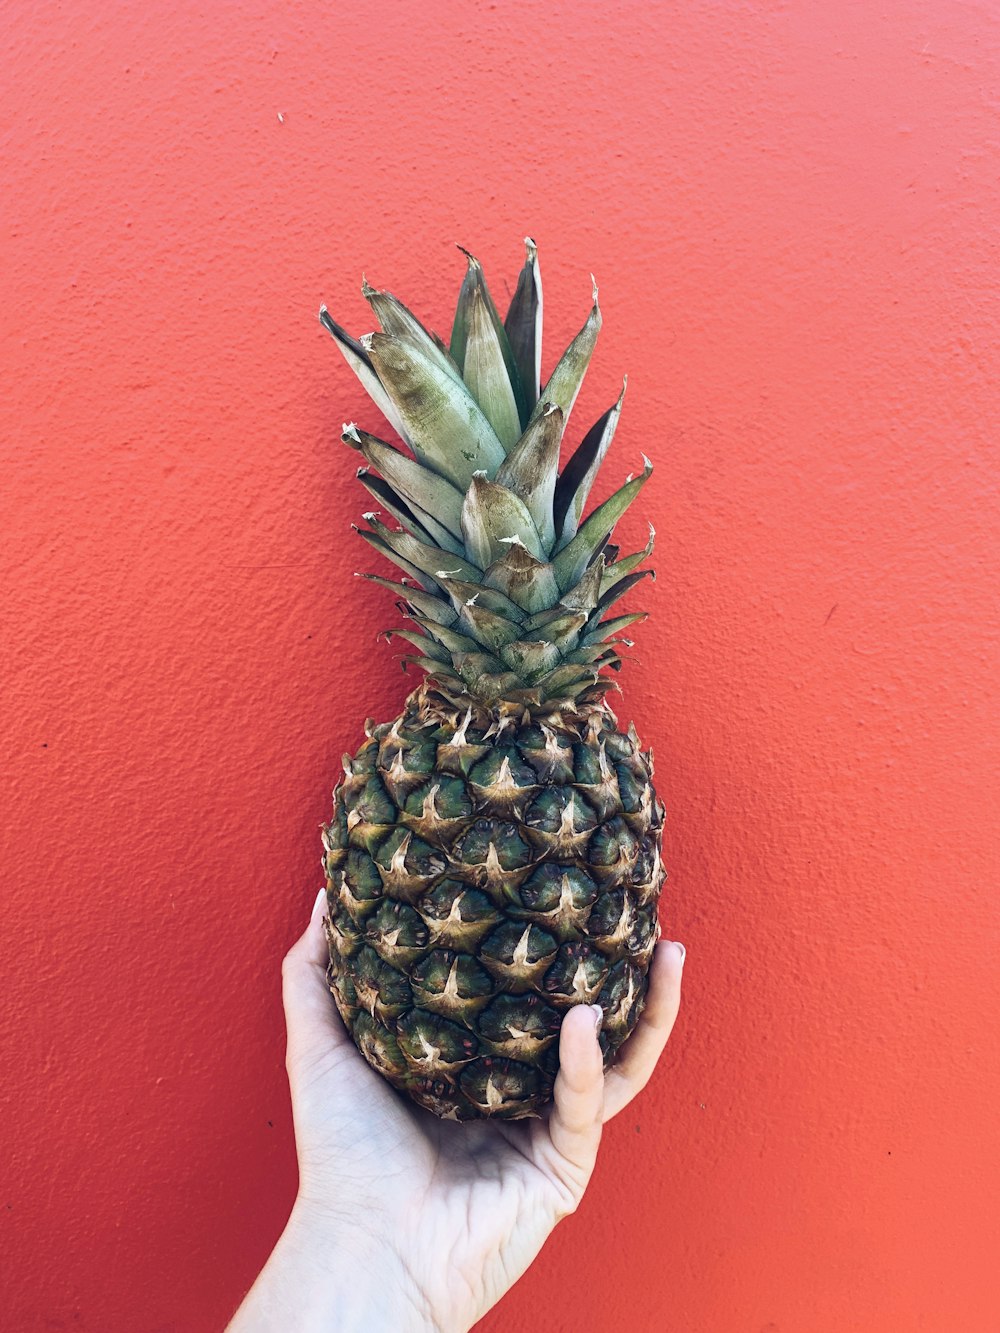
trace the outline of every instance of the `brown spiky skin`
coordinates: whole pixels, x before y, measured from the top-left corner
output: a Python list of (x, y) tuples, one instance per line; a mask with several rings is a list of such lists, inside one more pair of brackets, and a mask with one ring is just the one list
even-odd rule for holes
[(369, 738), (353, 758), (345, 757), (345, 775), (335, 790), (333, 819), (322, 829), (328, 900), (329, 985), (340, 1013), (363, 1056), (398, 1089), (440, 1117), (460, 1120), (490, 1116), (512, 1119), (540, 1114), (550, 1100), (558, 1063), (558, 1027), (568, 1006), (598, 1003), (605, 1014), (600, 1036), (606, 1066), (632, 1030), (644, 1003), (649, 963), (659, 931), (656, 908), (665, 876), (661, 860), (663, 811), (651, 784), (651, 754), (641, 752), (634, 728), (624, 735), (603, 702), (541, 710), (516, 705), (493, 709), (450, 697), (425, 680), (394, 723), (365, 727)]

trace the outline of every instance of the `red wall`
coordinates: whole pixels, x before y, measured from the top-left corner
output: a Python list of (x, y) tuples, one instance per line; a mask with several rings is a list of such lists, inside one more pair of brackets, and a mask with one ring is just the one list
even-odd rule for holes
[(576, 417), (575, 438), (630, 379), (607, 486), (651, 455), (658, 468), (643, 496), (659, 532), (652, 608), (618, 708), (654, 746), (668, 815), (665, 931), (689, 944), (684, 1013), (652, 1086), (611, 1128), (588, 1200), (483, 1330), (629, 1329), (639, 1333), (986, 1333), (997, 1326), (997, 771), (998, 95), (1000, 12), (995, 4), (916, 0), (815, 3), (401, 3), (396, 5), (7, 3), (3, 18), (3, 529), (4, 973), (0, 1283), (6, 1332), (213, 1333), (231, 1313), (281, 1225), (295, 1187), (277, 972), (319, 886), (319, 832), (343, 750), (357, 746), (365, 715), (393, 716), (408, 684), (376, 632), (392, 617), (390, 598), (349, 577), (373, 559), (349, 527), (368, 502), (338, 436), (342, 420), (379, 421), (316, 319), (321, 299), (358, 334), (372, 327), (359, 277), (390, 286), (444, 333), (464, 266), (454, 240), (477, 251), (502, 299), (516, 275), (526, 232), (540, 243), (547, 316), (545, 371), (584, 317), (595, 272), (606, 323)]

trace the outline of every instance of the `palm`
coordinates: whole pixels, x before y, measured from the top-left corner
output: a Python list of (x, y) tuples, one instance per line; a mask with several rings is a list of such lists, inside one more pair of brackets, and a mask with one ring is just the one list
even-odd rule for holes
[(403, 1099), (360, 1055), (331, 1003), (324, 980), (326, 951), (317, 910), (309, 929), (285, 960), (285, 1001), (289, 1033), (288, 1062), (300, 1168), (300, 1196), (328, 1210), (342, 1200), (357, 1231), (360, 1219), (373, 1244), (389, 1247), (420, 1287), (422, 1299), (450, 1328), (474, 1322), (528, 1267), (556, 1222), (576, 1208), (592, 1172), (602, 1125), (643, 1087), (669, 1034), (679, 1004), (680, 952), (669, 945), (657, 946), (646, 1013), (612, 1069), (604, 1076), (590, 1008), (569, 1011), (560, 1038), (560, 1070), (554, 1103), (547, 1118), (516, 1122), (444, 1122)]

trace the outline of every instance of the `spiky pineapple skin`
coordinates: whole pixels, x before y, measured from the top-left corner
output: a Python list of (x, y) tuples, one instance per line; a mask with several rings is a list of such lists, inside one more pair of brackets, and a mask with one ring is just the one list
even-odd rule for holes
[(322, 828), (328, 900), (329, 985), (340, 1014), (365, 1060), (412, 1100), (444, 1119), (539, 1116), (550, 1101), (558, 1063), (558, 1031), (565, 1010), (576, 1003), (599, 1004), (604, 1014), (600, 1038), (606, 1066), (634, 1027), (644, 1004), (649, 963), (659, 931), (657, 908), (665, 874), (661, 858), (663, 808), (653, 789), (651, 754), (642, 752), (633, 728), (623, 734), (606, 704), (574, 710), (487, 709), (442, 695), (424, 681), (395, 722), (365, 727), (369, 738), (353, 758), (345, 756), (345, 775), (334, 791), (333, 818)]

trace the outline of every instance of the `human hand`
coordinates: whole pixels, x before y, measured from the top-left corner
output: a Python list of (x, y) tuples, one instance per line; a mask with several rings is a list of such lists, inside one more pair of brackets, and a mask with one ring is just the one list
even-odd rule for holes
[(580, 1005), (566, 1013), (559, 1037), (560, 1067), (547, 1117), (520, 1121), (445, 1122), (407, 1101), (365, 1062), (337, 1014), (326, 985), (327, 948), (322, 928), (325, 893), (319, 893), (307, 930), (283, 959), (283, 993), (287, 1030), (286, 1066), (290, 1085), (300, 1181), (297, 1201), (282, 1240), (229, 1328), (229, 1333), (261, 1333), (265, 1330), (353, 1329), (465, 1333), (525, 1272), (558, 1221), (576, 1209), (593, 1172), (603, 1125), (626, 1106), (648, 1082), (674, 1024), (680, 1001), (683, 946), (662, 941), (653, 953), (647, 1002), (636, 1028), (604, 1073), (595, 1007)]

